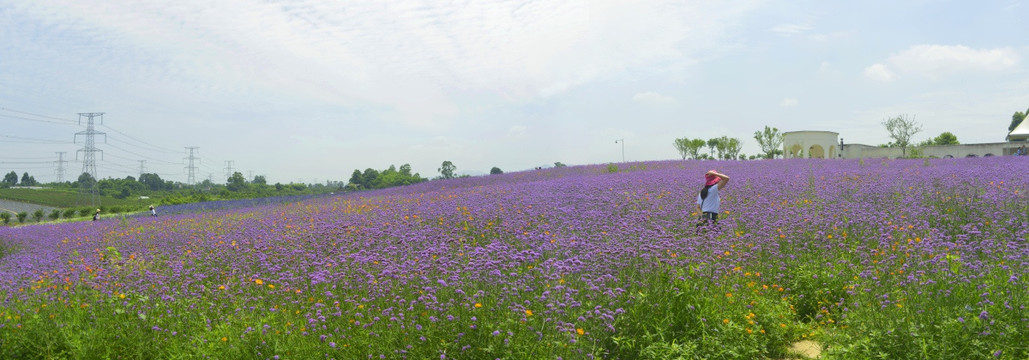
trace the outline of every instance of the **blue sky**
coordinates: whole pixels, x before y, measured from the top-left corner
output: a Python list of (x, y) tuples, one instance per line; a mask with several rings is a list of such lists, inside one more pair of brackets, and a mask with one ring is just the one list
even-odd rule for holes
[(82, 167), (74, 134), (80, 131), (77, 112), (105, 112), (97, 171), (101, 178), (137, 175), (140, 164), (167, 179), (186, 181), (185, 146), (199, 146), (196, 178), (224, 182), (228, 160), (234, 171), (265, 176), (272, 182), (347, 180), (353, 170), (409, 163), (421, 175), (433, 178), (444, 159), (454, 162), (459, 173), (484, 174), (494, 166), (512, 172), (560, 162), (571, 165), (616, 162), (622, 160), (622, 138), (627, 161), (675, 159), (674, 138), (741, 138), (746, 155), (759, 152), (752, 134), (767, 125), (784, 130), (836, 130), (847, 143), (881, 144), (889, 141), (881, 122), (890, 116), (909, 115), (924, 126), (916, 141), (950, 130), (964, 143), (1003, 142), (1012, 113), (1029, 109), (1029, 20), (1029, 3), (1021, 1), (454, 1), (181, 1), (0, 0), (0, 172), (28, 172), (42, 182), (55, 179), (57, 152), (66, 152), (66, 178), (77, 176)]

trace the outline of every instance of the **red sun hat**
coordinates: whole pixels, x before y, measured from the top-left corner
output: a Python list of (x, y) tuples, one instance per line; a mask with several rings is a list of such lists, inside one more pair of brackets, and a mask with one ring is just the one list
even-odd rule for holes
[(711, 186), (716, 184), (720, 182), (721, 178), (712, 174), (706, 174), (705, 177), (705, 186)]

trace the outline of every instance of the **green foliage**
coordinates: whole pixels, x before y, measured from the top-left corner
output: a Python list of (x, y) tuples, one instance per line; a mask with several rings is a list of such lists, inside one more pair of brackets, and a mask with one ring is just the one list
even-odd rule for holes
[(1009, 132), (1013, 130), (1026, 118), (1029, 113), (1029, 108), (1025, 112), (1017, 111), (1012, 115), (1012, 120), (1009, 126), (1008, 130)]
[(886, 119), (882, 123), (889, 133), (889, 137), (893, 139), (892, 146), (901, 147), (903, 156), (907, 156), (907, 149), (911, 144), (911, 139), (914, 135), (922, 130), (922, 125), (914, 120), (914, 118), (906, 115), (901, 115)]
[(11, 219), (11, 215), (9, 212), (3, 211), (1, 212), (0, 213), (0, 220), (2, 220), (5, 225), (9, 224), (9, 223)]
[(40, 208), (33, 212), (32, 215), (36, 222), (40, 222), (45, 216), (45, 214), (44, 210)]
[(702, 139), (696, 139), (682, 138), (674, 140), (674, 145), (684, 160), (688, 157), (695, 160), (703, 158), (699, 151), (708, 143)]
[(234, 172), (231, 176), (227, 181), (227, 190), (234, 192), (238, 192), (246, 190), (248, 186), (246, 180), (243, 176), (241, 172)]
[(417, 173), (412, 174), (410, 164), (403, 164), (398, 171), (394, 164), (381, 172), (370, 168), (366, 169), (363, 173), (355, 168), (346, 189), (353, 190), (377, 189), (414, 184), (426, 181), (428, 180), (423, 178)]
[(781, 155), (782, 153), (783, 134), (777, 128), (765, 126), (764, 130), (755, 132), (754, 137), (758, 144), (764, 154), (764, 158), (769, 159), (773, 159), (777, 155)]
[(563, 162), (555, 162), (554, 165), (555, 168), (565, 167), (568, 165), (561, 163)]
[(499, 167), (495, 167), (495, 166), (491, 168), (490, 173), (491, 175), (502, 174), (503, 174), (503, 172)]
[(28, 213), (26, 212), (20, 212), (16, 214), (16, 216), (19, 221), (19, 223), (24, 223), (25, 219), (28, 217)]
[(620, 169), (619, 169), (618, 165), (612, 163), (607, 165), (606, 170), (609, 173), (615, 173), (619, 172)]
[(451, 161), (448, 160), (443, 162), (438, 170), (440, 173), (442, 179), (451, 179), (455, 177), (455, 172), (457, 168)]
[(80, 217), (84, 217), (89, 216), (94, 213), (94, 209), (87, 207), (85, 208), (80, 208), (78, 211)]
[(36, 180), (26, 172), (22, 175), (21, 182), (20, 181), (21, 186), (34, 186), (38, 184)]
[(920, 146), (927, 146), (950, 145), (956, 145), (960, 144), (957, 138), (953, 133), (949, 132), (943, 132), (938, 136), (932, 139), (928, 139), (918, 144)]
[(3, 184), (8, 187), (12, 186), (17, 185), (18, 180), (18, 176), (16, 172), (15, 171), (11, 171), (5, 175), (3, 180)]
[(61, 210), (59, 209), (53, 209), (48, 216), (50, 220), (56, 220), (60, 218), (61, 216)]
[(69, 219), (75, 217), (76, 210), (73, 208), (68, 208), (63, 210), (62, 214), (63, 218)]

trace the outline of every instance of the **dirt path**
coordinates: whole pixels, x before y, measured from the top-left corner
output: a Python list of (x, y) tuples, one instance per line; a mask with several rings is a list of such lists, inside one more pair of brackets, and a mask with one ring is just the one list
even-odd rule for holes
[(804, 340), (794, 343), (790, 348), (790, 352), (801, 358), (799, 359), (817, 359), (821, 356), (822, 349), (820, 344), (816, 342), (808, 340)]

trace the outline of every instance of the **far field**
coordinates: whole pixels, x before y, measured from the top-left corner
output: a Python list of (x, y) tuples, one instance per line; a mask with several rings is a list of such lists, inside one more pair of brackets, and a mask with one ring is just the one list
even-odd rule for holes
[[(1028, 359), (1029, 350), (1029, 161), (1019, 156), (970, 159), (853, 160), (675, 161), (571, 167), (429, 182), (402, 187), (187, 214), (34, 226), (0, 227), (0, 358), (559, 359), (795, 359), (789, 345), (812, 339), (823, 346), (822, 359)], [(696, 198), (705, 171), (714, 168), (733, 178), (723, 192), (718, 227), (697, 228)]]

